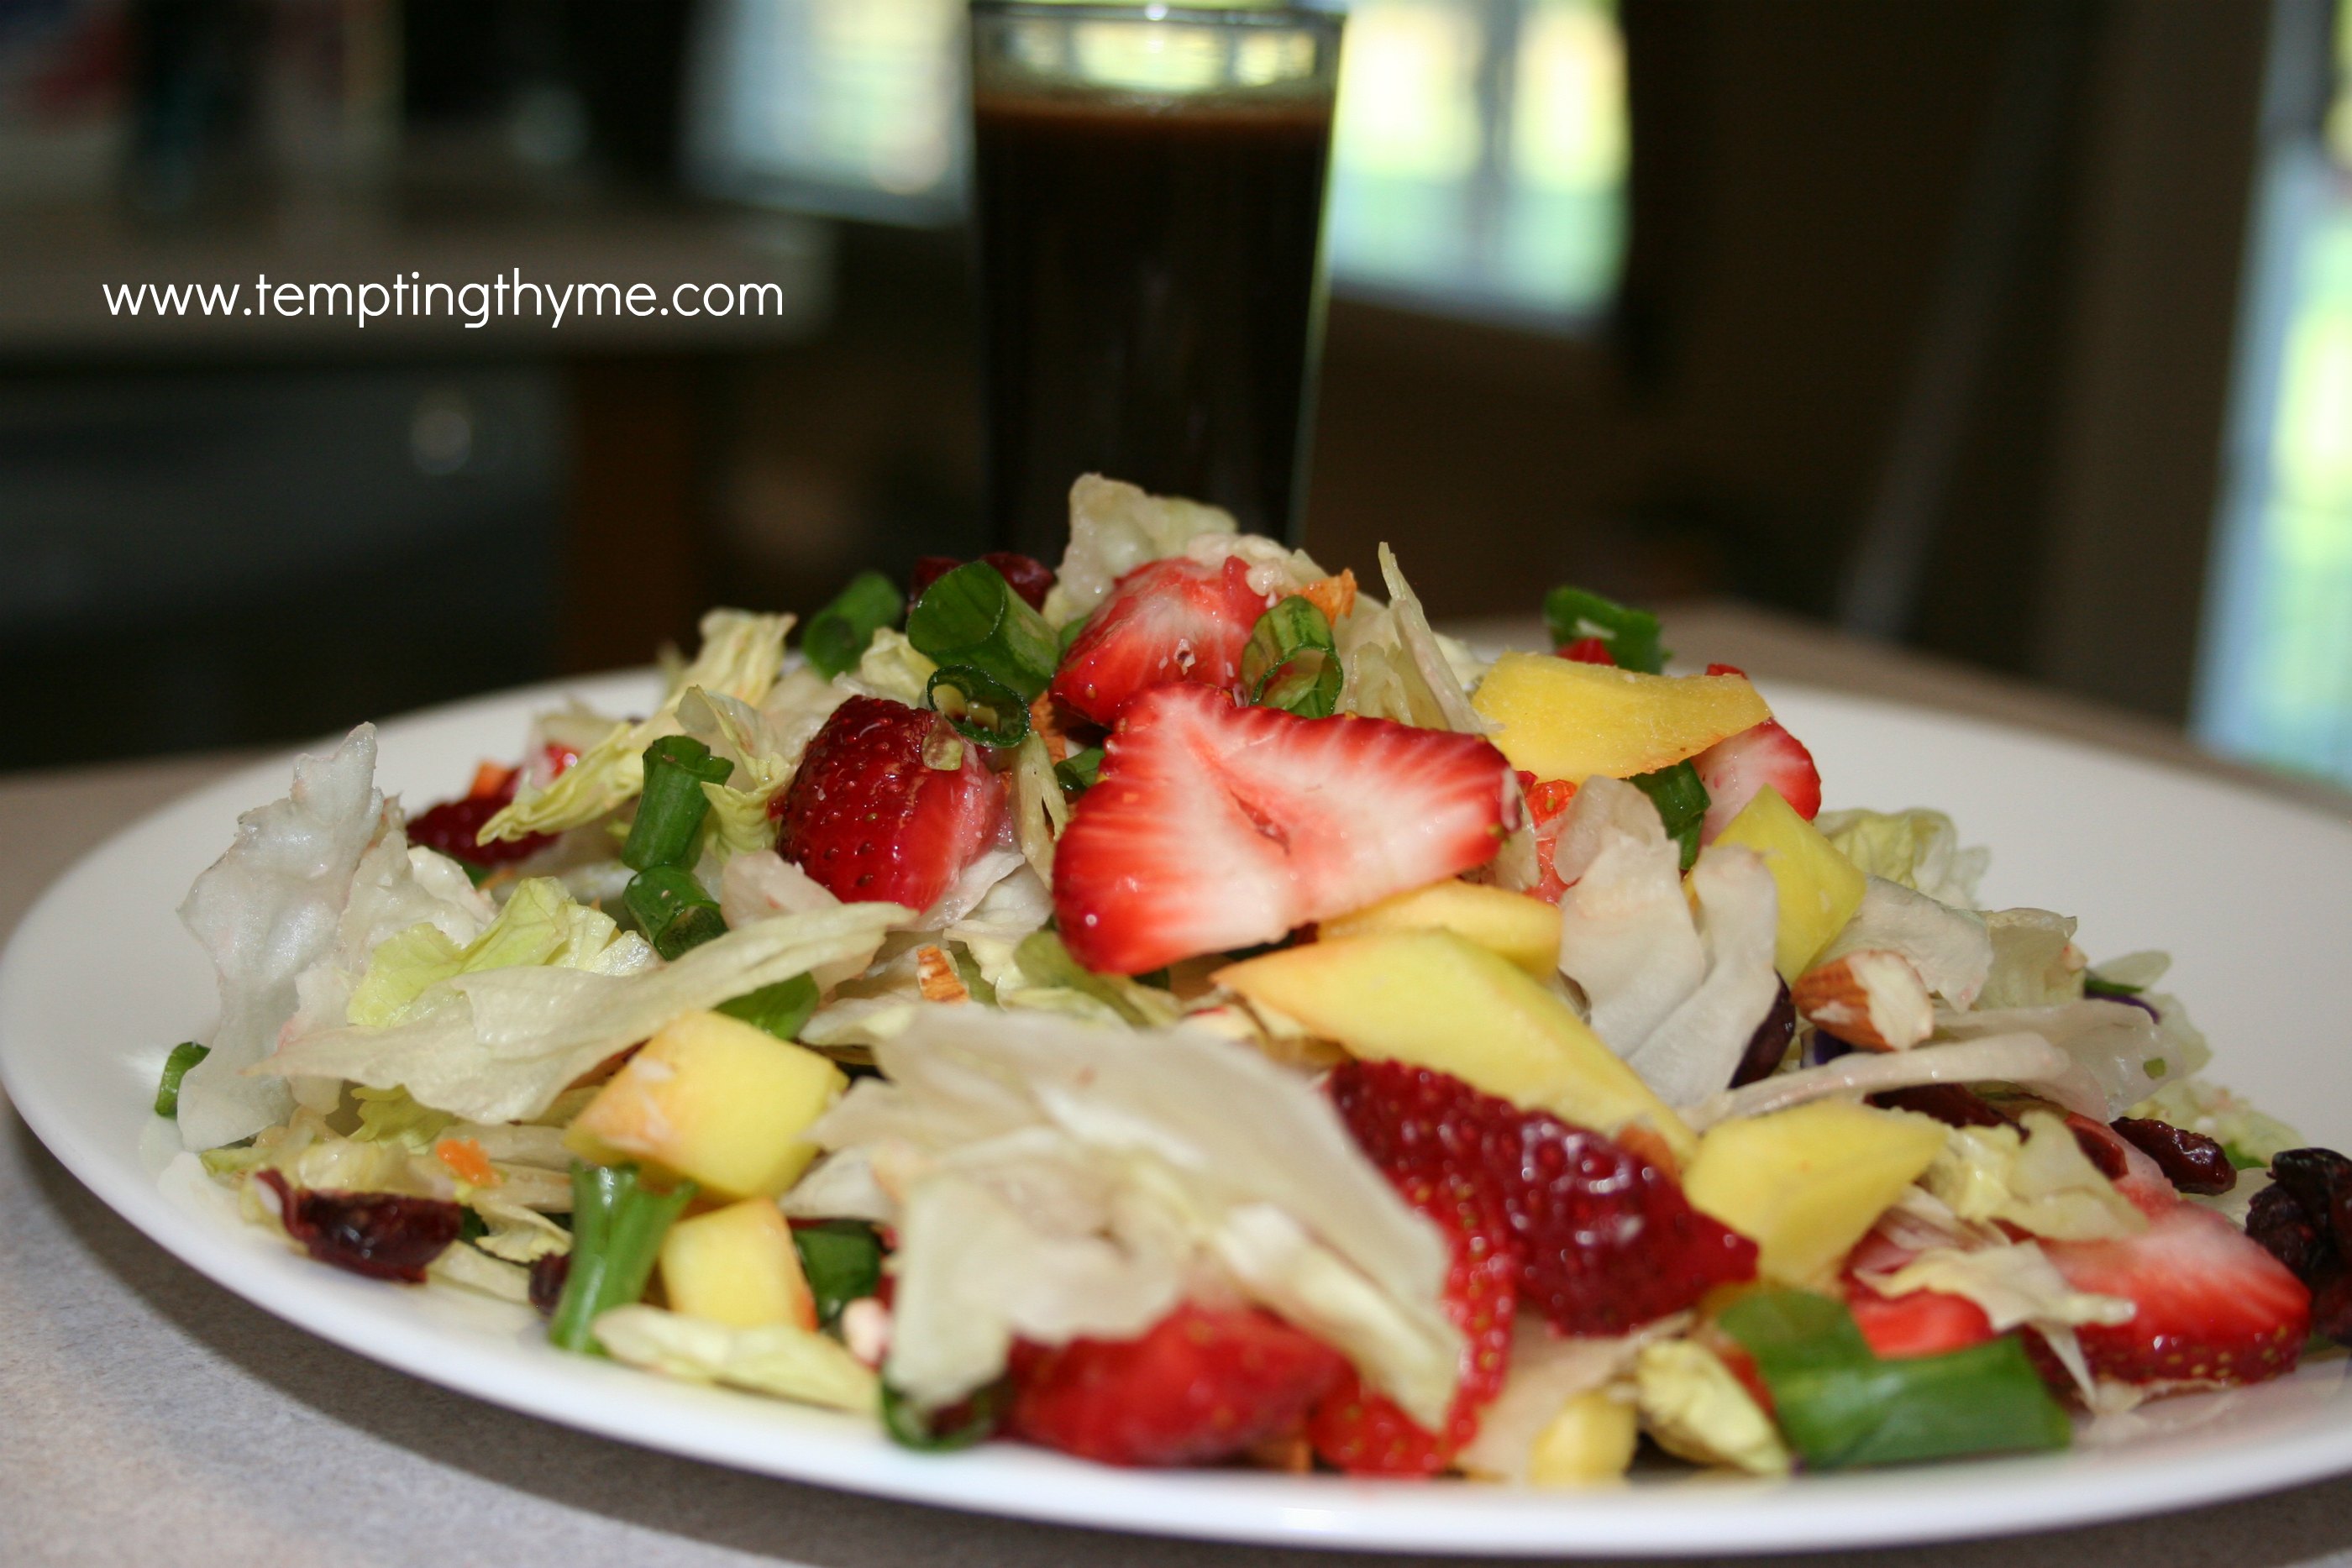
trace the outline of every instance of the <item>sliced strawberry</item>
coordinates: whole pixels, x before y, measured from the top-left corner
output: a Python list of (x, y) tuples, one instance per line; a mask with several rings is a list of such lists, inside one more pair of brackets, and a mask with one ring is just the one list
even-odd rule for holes
[(1575, 662), (1601, 665), (1614, 665), (1615, 661), (1606, 639), (1589, 635), (1556, 649), (1558, 656)]
[(1554, 864), (1557, 842), (1577, 790), (1576, 784), (1560, 780), (1538, 780), (1533, 773), (1522, 770), (1517, 773), (1535, 836), (1536, 855), (1539, 874), (1537, 885), (1528, 890), (1532, 895), (1556, 904), (1568, 886), (1558, 875)]
[(2173, 1388), (2219, 1386), (2261, 1381), (2291, 1371), (2300, 1355), (2311, 1322), (2311, 1292), (2285, 1266), (2217, 1212), (2177, 1201), (2138, 1235), (2113, 1240), (2042, 1243), (2049, 1260), (2074, 1290), (2130, 1299), (2137, 1309), (2132, 1319), (2119, 1325), (2087, 1325), (2075, 1332), (2095, 1374), (2124, 1383)]
[(1861, 1332), (1875, 1354), (1888, 1358), (1937, 1354), (1969, 1347), (1995, 1337), (1990, 1319), (1979, 1305), (1963, 1296), (1923, 1289), (1890, 1298), (1858, 1281), (1848, 1282), (1846, 1301)]
[(1013, 1437), (1108, 1465), (1160, 1467), (1202, 1464), (1227, 1458), (1294, 1427), (1349, 1370), (1341, 1354), (1269, 1313), (1252, 1308), (1212, 1308), (1187, 1301), (1135, 1340), (1077, 1340), (1059, 1348), (1032, 1350), (1014, 1359), (1013, 1398), (1006, 1425)]
[(1148, 562), (1120, 578), (1065, 655), (1051, 688), (1054, 695), (1089, 720), (1109, 726), (1136, 694), (1157, 685), (1188, 682), (1231, 692), (1238, 685), (1242, 653), (1260, 615), (1274, 602), (1274, 596), (1251, 589), (1246, 562), (1235, 557), (1212, 566), (1180, 557)]
[(1304, 719), (1277, 710), (1234, 707), (1228, 696), (1195, 685), (1150, 688), (1130, 703), (1107, 747), (1097, 781), (1079, 800), (1055, 854), (1054, 892), (1060, 933), (1074, 956), (1097, 972), (1136, 975), (1185, 957), (1273, 941), (1297, 927), (1473, 868), (1494, 855), (1505, 827), (1507, 762), (1486, 740), (1368, 718)]
[(1442, 1435), (1422, 1427), (1388, 1397), (1365, 1389), (1352, 1372), (1327, 1395), (1309, 1419), (1308, 1434), (1316, 1451), (1328, 1464), (1354, 1474), (1435, 1475), (1449, 1468), (1454, 1456), (1475, 1437), (1484, 1408), (1499, 1394), (1507, 1374), (1523, 1257), (1494, 1185), (1477, 1176), (1415, 1173), (1391, 1176), (1402, 1196), (1446, 1232), (1454, 1253), (1442, 1304), (1465, 1338), (1461, 1379)]
[[(1003, 811), (1003, 787), (983, 762), (980, 747), (963, 743), (937, 716), (887, 699), (858, 695), (836, 708), (809, 745), (790, 786), (770, 808), (780, 822), (778, 852), (845, 902), (895, 902), (918, 910), (929, 907), (996, 834)], [(956, 759), (953, 767), (931, 767), (924, 748), (936, 738), (934, 757)]]
[(1809, 821), (1817, 815), (1822, 803), (1821, 779), (1809, 750), (1776, 721), (1769, 718), (1704, 750), (1690, 759), (1708, 794), (1709, 805), (1701, 827), (1701, 843), (1711, 842), (1764, 787), (1772, 786), (1800, 816)]
[(1527, 1259), (1520, 1293), (1559, 1331), (1576, 1334), (1616, 1334), (1694, 1304), (1713, 1286), (1752, 1279), (1758, 1253), (1754, 1243), (1691, 1208), (1673, 1177), (1610, 1138), (1483, 1093), (1448, 1074), (1401, 1063), (1350, 1061), (1331, 1074), (1333, 1101), (1370, 1159), (1394, 1177), (1445, 1177), (1482, 1181), (1500, 1200)]

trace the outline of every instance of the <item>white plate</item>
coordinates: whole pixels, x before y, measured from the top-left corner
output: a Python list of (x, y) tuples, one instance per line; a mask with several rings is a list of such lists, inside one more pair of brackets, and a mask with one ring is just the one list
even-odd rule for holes
[[(1495, 1553), (1764, 1552), (1986, 1535), (2187, 1507), (2352, 1469), (2352, 1387), (2337, 1357), (2277, 1385), (2158, 1406), (2147, 1428), (2120, 1443), (2056, 1456), (1761, 1483), (1666, 1476), (1591, 1496), (1231, 1472), (1124, 1473), (1005, 1444), (939, 1458), (900, 1451), (853, 1419), (677, 1384), (550, 1351), (520, 1308), (362, 1281), (307, 1260), (234, 1220), (168, 1199), (153, 1180), (176, 1142), (147, 1108), (165, 1051), (208, 1027), (214, 1003), (208, 969), (173, 914), (193, 877), (227, 844), (237, 813), (285, 792), (286, 763), (254, 768), (167, 807), (82, 861), (30, 913), (0, 964), (0, 1071), (20, 1113), (62, 1162), (112, 1207), (176, 1256), (268, 1311), (362, 1354), (475, 1396), (617, 1438), (756, 1471), (950, 1507), (1133, 1531), (1251, 1542)], [(1996, 853), (1986, 898), (2077, 913), (2095, 956), (2161, 946), (2179, 956), (2171, 980), (2217, 1044), (2220, 1074), (2328, 1145), (2352, 1143), (2352, 1075), (2345, 1067), (2352, 976), (2344, 947), (2352, 898), (2352, 827), (2259, 795), (2014, 731), (1807, 691), (1775, 689), (1776, 708), (1819, 758), (1832, 804), (1941, 805)], [(460, 789), (479, 758), (511, 756), (546, 687), (396, 721), (383, 732), (381, 781), (419, 801)], [(606, 712), (643, 708), (647, 677), (612, 677), (576, 688)]]

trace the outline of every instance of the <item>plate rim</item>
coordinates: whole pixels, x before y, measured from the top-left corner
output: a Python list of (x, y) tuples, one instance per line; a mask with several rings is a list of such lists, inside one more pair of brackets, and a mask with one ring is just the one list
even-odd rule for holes
[[(141, 838), (247, 797), (257, 782), (284, 778), (299, 746), (252, 760), (159, 804), (78, 858), (29, 904), (0, 958), (0, 1083), (26, 1127), (100, 1201), (169, 1254), (261, 1311), (342, 1348), (473, 1398), (618, 1440), (737, 1469), (882, 1498), (1045, 1522), (1232, 1542), (1391, 1552), (1438, 1549), (1499, 1556), (1603, 1552), (1656, 1556), (1895, 1545), (1996, 1536), (2148, 1516), (2273, 1491), (2352, 1469), (2352, 1407), (2329, 1412), (2330, 1423), (2215, 1451), (2134, 1458), (2129, 1448), (2101, 1451), (2090, 1468), (2121, 1468), (2134, 1483), (2084, 1496), (2085, 1457), (2011, 1458), (1786, 1482), (1692, 1478), (1601, 1493), (1517, 1492), (1473, 1485), (1429, 1487), (1224, 1471), (1118, 1471), (1013, 1447), (941, 1457), (912, 1455), (838, 1417), (733, 1392), (698, 1388), (454, 1329), (400, 1305), (390, 1287), (327, 1271), (239, 1227), (191, 1214), (160, 1188), (141, 1160), (124, 1161), (37, 1088), (37, 1051), (15, 1025), (40, 985), (31, 964), (73, 893)], [(2352, 825), (2296, 800), (2176, 765), (1977, 716), (1778, 681), (1776, 693), (1847, 710), (1859, 723), (1891, 717), (1994, 734), (2264, 805), (2352, 841)], [(404, 715), (379, 727), (392, 737), (431, 721), (484, 722), (556, 699), (643, 689), (648, 672), (628, 671), (520, 687)], [(666, 1419), (659, 1436), (630, 1427), (648, 1405)], [(744, 1436), (766, 1420), (778, 1439), (746, 1452)], [(1988, 1521), (1976, 1495), (1999, 1486), (2004, 1508)]]

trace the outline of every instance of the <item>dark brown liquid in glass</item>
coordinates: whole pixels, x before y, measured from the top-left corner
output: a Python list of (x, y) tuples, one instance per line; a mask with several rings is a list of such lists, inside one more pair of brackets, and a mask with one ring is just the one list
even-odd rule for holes
[(1317, 256), (1330, 128), (1329, 103), (1152, 107), (1098, 100), (983, 96), (976, 105), (976, 177), (985, 319), (992, 504), (997, 531), (1011, 547), (1054, 560), (1066, 536), (1069, 485), (1092, 471), (1228, 508), (1244, 528), (1283, 537), (1291, 532), (1312, 366), (1323, 315)]

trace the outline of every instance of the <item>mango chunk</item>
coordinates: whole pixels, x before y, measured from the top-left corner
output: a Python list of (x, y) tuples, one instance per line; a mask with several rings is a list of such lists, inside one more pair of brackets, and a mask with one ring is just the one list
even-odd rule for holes
[(1506, 653), (1487, 672), (1471, 700), (1476, 712), (1500, 727), (1490, 738), (1516, 768), (1542, 779), (1580, 781), (1593, 775), (1627, 778), (1670, 766), (1769, 717), (1769, 708), (1745, 676), (1654, 675), (1538, 654)]
[(1775, 965), (1781, 977), (1792, 985), (1858, 911), (1867, 887), (1867, 876), (1769, 786), (1766, 786), (1728, 823), (1715, 841), (1744, 845), (1762, 854), (1779, 892), (1779, 920), (1776, 933)]
[(1527, 1479), (1530, 1484), (1542, 1487), (1590, 1486), (1616, 1479), (1627, 1472), (1639, 1440), (1637, 1410), (1632, 1400), (1614, 1397), (1607, 1391), (1595, 1390), (1572, 1399), (1536, 1437), (1531, 1448)]
[(1837, 1100), (1819, 1100), (1778, 1113), (1722, 1123), (1704, 1134), (1682, 1177), (1685, 1194), (1695, 1207), (1759, 1243), (1759, 1275), (1769, 1282), (1811, 1287), (1824, 1282), (1884, 1212), (1927, 1169), (1946, 1145), (1946, 1129), (1925, 1117)]
[(784, 1324), (814, 1332), (819, 1318), (788, 1224), (772, 1198), (750, 1198), (675, 1223), (665, 1237), (659, 1254), (660, 1274), (670, 1309), (689, 1316), (743, 1329)]
[(827, 1058), (745, 1022), (715, 1012), (686, 1014), (659, 1031), (614, 1076), (576, 1118), (564, 1141), (573, 1152), (599, 1164), (634, 1158), (669, 1175), (695, 1179), (711, 1196), (722, 1197), (775, 1197), (795, 1181), (819, 1151), (802, 1135), (846, 1086), (846, 1078)]
[(1447, 1072), (1488, 1093), (1608, 1134), (1639, 1121), (1661, 1136), (1679, 1160), (1697, 1146), (1685, 1124), (1561, 999), (1505, 957), (1450, 931), (1405, 931), (1320, 940), (1234, 964), (1214, 973), (1215, 981), (1365, 1059), (1399, 1061)]
[(1449, 930), (1507, 958), (1540, 979), (1557, 968), (1562, 919), (1557, 906), (1537, 898), (1501, 888), (1449, 879), (1399, 894), (1347, 915), (1320, 922), (1320, 936), (1329, 938), (1411, 930)]

